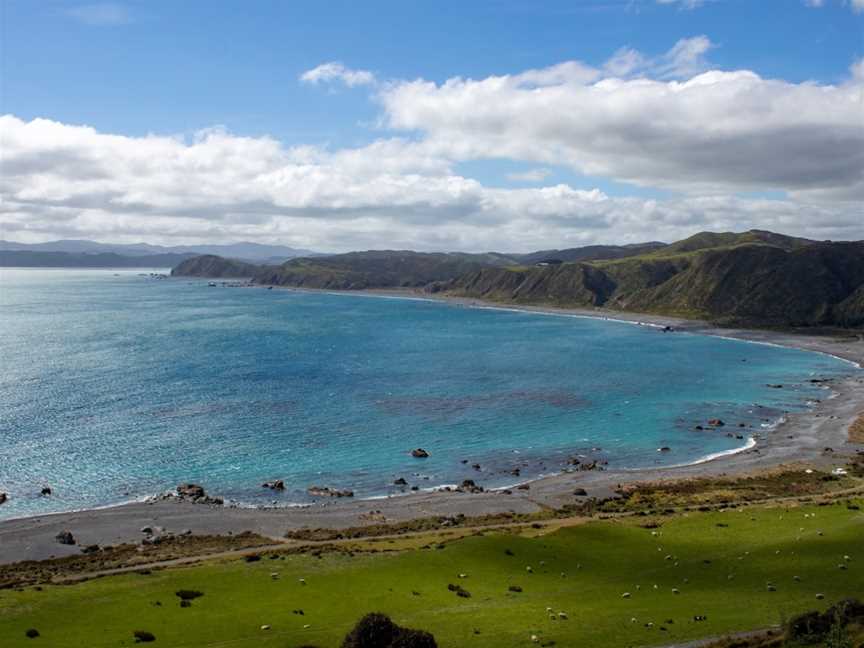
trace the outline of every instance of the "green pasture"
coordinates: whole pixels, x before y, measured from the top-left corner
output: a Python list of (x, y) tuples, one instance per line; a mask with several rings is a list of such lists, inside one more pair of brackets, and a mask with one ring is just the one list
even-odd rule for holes
[[(641, 528), (647, 518), (592, 522), (532, 538), (497, 532), (423, 549), (372, 553), (264, 556), (257, 563), (234, 560), (139, 574), (106, 577), (77, 584), (0, 591), (0, 647), (39, 646), (86, 648), (133, 645), (133, 630), (147, 630), (157, 637), (152, 646), (300, 647), (336, 648), (353, 623), (367, 611), (385, 611), (400, 625), (432, 631), (442, 648), (533, 646), (649, 646), (768, 626), (805, 610), (822, 609), (838, 599), (854, 595), (864, 598), (864, 513), (844, 503), (818, 507), (736, 509), (663, 518), (658, 529)], [(198, 590), (205, 594), (182, 609), (176, 590)], [(471, 598), (457, 596), (447, 584), (461, 585)], [(27, 628), (36, 628), (42, 636), (32, 640), (24, 636)]]

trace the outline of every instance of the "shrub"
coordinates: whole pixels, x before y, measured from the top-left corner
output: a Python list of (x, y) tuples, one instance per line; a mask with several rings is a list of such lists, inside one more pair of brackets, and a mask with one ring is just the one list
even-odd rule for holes
[(385, 615), (380, 613), (370, 613), (363, 617), (345, 638), (342, 644), (342, 648), (438, 648), (434, 638), (429, 632), (399, 627)]
[(434, 638), (430, 633), (420, 630), (402, 629), (400, 633), (397, 637), (394, 642), (390, 644), (390, 648), (438, 648)]
[(31, 629), (26, 630), (25, 635), (26, 637), (31, 639), (38, 638), (40, 635), (39, 631), (34, 628), (29, 628)]
[(787, 638), (802, 645), (823, 645), (831, 632), (832, 638), (839, 637), (846, 625), (864, 620), (864, 604), (855, 599), (847, 599), (837, 603), (829, 608), (823, 613), (813, 611), (801, 614), (792, 618), (787, 625), (786, 632)]
[(200, 597), (204, 595), (204, 593), (199, 591), (193, 590), (184, 590), (179, 590), (174, 594), (178, 597), (183, 600), (192, 600), (196, 598)]
[(137, 630), (132, 632), (135, 639), (136, 643), (145, 642), (151, 642), (155, 641), (155, 637), (151, 632), (141, 630)]
[(399, 627), (386, 615), (379, 613), (369, 613), (363, 617), (345, 638), (341, 648), (385, 648), (391, 646), (399, 631)]

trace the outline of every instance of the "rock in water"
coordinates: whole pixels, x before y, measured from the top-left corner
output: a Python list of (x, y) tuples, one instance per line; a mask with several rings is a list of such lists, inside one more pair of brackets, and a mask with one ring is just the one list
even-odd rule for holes
[(285, 489), (284, 480), (276, 480), (272, 481), (266, 482), (261, 486), (273, 490), (277, 490), (281, 491)]
[(8, 495), (4, 492), (0, 492), (0, 505), (4, 504), (8, 499)]
[(314, 497), (336, 497), (340, 498), (345, 497), (354, 497), (354, 492), (348, 489), (334, 489), (329, 487), (311, 486), (307, 490), (308, 494)]
[(429, 453), (425, 450), (421, 448), (416, 449), (412, 450), (411, 455), (415, 458), (429, 458)]

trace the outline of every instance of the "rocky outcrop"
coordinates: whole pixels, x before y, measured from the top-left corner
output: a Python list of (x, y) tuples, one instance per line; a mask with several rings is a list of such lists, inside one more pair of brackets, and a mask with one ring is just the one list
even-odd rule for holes
[(64, 530), (60, 532), (54, 537), (58, 543), (65, 545), (75, 545), (76, 541), (72, 533), (68, 530)]
[(338, 498), (349, 497), (354, 497), (354, 491), (347, 489), (336, 489), (329, 487), (311, 486), (307, 489), (307, 493), (311, 496), (316, 497), (334, 497)]
[(222, 498), (208, 496), (202, 486), (191, 483), (186, 483), (177, 485), (175, 497), (181, 500), (188, 501), (198, 504), (208, 504), (221, 505), (224, 503)]
[(262, 488), (268, 488), (272, 490), (276, 490), (281, 491), (285, 489), (284, 480), (272, 480), (274, 481), (269, 481), (262, 484)]
[(459, 492), (470, 493), (480, 493), (484, 492), (484, 489), (475, 483), (474, 480), (469, 479), (465, 479), (455, 490)]
[(415, 458), (427, 458), (431, 455), (424, 449), (422, 448), (417, 448), (411, 451), (411, 456)]

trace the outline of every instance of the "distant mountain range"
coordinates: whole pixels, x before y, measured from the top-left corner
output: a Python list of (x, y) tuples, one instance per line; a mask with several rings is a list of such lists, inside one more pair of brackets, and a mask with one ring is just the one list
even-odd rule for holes
[[(143, 243), (133, 244), (117, 244), (103, 243), (86, 240), (60, 240), (46, 243), (28, 244), (0, 240), (0, 253), (9, 252), (63, 253), (76, 256), (63, 257), (51, 256), (20, 257), (21, 262), (30, 258), (28, 265), (41, 265), (43, 261), (46, 265), (54, 266), (65, 259), (76, 267), (87, 266), (87, 255), (112, 254), (136, 259), (136, 261), (124, 263), (127, 268), (129, 263), (142, 263), (142, 267), (154, 267), (154, 259), (148, 260), (144, 257), (164, 255), (174, 255), (174, 260), (169, 264), (172, 266), (191, 256), (209, 254), (259, 263), (281, 263), (288, 259), (300, 256), (317, 256), (316, 252), (279, 245), (269, 245), (250, 242), (241, 242), (229, 244), (210, 244), (175, 246), (162, 246)], [(10, 259), (14, 258), (0, 254), (0, 259)]]
[(820, 242), (759, 230), (740, 233), (701, 233), (673, 244), (651, 243), (629, 246), (594, 246), (520, 254), (421, 253), (408, 251), (368, 251), (314, 258), (296, 258), (279, 265), (254, 266), (214, 256), (198, 257), (182, 261), (171, 273), (178, 276), (249, 277), (262, 284), (337, 289), (420, 287), (432, 292), (511, 303), (611, 309), (705, 319), (724, 325), (767, 326), (837, 326), (847, 328), (864, 327), (864, 242)]
[(58, 268), (144, 268), (153, 269), (170, 268), (190, 258), (195, 258), (193, 254), (152, 254), (144, 256), (132, 256), (113, 253), (78, 253), (47, 251), (6, 250), (0, 250), (0, 267), (35, 267)]

